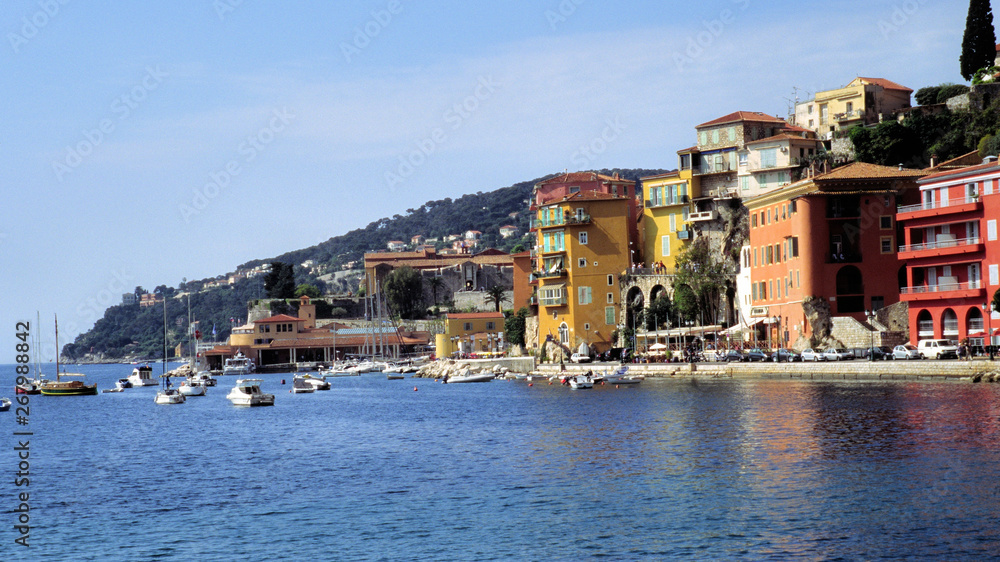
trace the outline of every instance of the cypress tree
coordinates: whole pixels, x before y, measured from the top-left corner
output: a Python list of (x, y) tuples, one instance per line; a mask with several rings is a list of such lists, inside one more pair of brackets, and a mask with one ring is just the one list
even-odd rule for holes
[(960, 62), (961, 75), (967, 80), (971, 79), (977, 70), (993, 65), (996, 52), (996, 37), (993, 25), (993, 18), (990, 0), (971, 0), (967, 17), (966, 27), (964, 32)]

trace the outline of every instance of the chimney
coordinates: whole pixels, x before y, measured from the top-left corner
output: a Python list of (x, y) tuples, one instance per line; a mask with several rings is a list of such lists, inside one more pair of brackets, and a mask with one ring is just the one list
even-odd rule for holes
[(901, 163), (899, 164), (898, 165), (898, 169), (899, 171), (903, 171), (904, 167), (902, 163)]
[(936, 153), (931, 155), (930, 162), (930, 167), (932, 168), (936, 166), (938, 157)]

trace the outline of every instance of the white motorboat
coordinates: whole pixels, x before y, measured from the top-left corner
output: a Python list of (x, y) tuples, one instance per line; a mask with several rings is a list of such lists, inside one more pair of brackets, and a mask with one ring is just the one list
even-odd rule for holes
[(398, 372), (386, 372), (387, 381), (388, 380), (401, 380), (405, 378), (403, 374)]
[(486, 371), (473, 374), (470, 369), (466, 369), (456, 376), (446, 376), (442, 382), (450, 384), (454, 383), (489, 382), (495, 378), (494, 373)]
[(325, 376), (317, 374), (317, 375), (307, 374), (295, 377), (302, 379), (304, 383), (311, 385), (316, 390), (330, 390), (331, 386), (329, 382), (325, 380)]
[(5, 398), (0, 398), (0, 411), (8, 411), (10, 408), (12, 404), (11, 400), (9, 398), (3, 397)]
[(119, 379), (115, 384), (115, 387), (110, 389), (105, 389), (101, 392), (106, 393), (114, 393), (123, 392), (127, 388), (131, 388), (132, 385), (127, 378), (123, 379)]
[(133, 387), (150, 386), (154, 386), (158, 385), (158, 381), (152, 376), (152, 368), (148, 365), (143, 365), (133, 369), (132, 373), (127, 380)]
[(206, 396), (206, 386), (201, 381), (189, 379), (183, 381), (177, 390), (184, 396)]
[(291, 392), (296, 394), (301, 393), (313, 393), (317, 390), (304, 376), (295, 375), (293, 379)]
[(644, 379), (643, 375), (635, 376), (627, 376), (628, 366), (623, 366), (610, 374), (604, 375), (602, 382), (605, 384), (625, 385), (641, 383)]
[(217, 386), (217, 380), (213, 377), (212, 377), (210, 372), (206, 371), (202, 371), (188, 377), (189, 379), (194, 381), (207, 387), (213, 386)]
[(275, 398), (273, 394), (263, 393), (259, 385), (263, 382), (261, 379), (238, 379), (232, 390), (227, 394), (227, 398), (235, 405), (240, 406), (273, 406)]
[(249, 374), (255, 372), (255, 363), (240, 352), (232, 358), (226, 360), (223, 369), (223, 375), (233, 375), (240, 376)]
[(359, 363), (353, 367), (349, 367), (345, 370), (351, 373), (360, 374), (376, 372), (381, 372), (384, 367), (384, 364), (366, 360)]
[(180, 392), (176, 389), (172, 388), (168, 376), (163, 376), (163, 385), (162, 390), (158, 391), (154, 399), (154, 403), (167, 405), (184, 403), (186, 399), (185, 395)]
[(587, 374), (581, 375), (576, 375), (568, 379), (569, 385), (572, 389), (592, 389), (594, 384), (593, 378), (589, 372)]

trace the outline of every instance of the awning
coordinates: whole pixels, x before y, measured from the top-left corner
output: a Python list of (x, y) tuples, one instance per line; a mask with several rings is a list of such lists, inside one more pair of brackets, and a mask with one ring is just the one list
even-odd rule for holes
[(725, 334), (733, 334), (739, 332), (748, 330), (763, 322), (769, 318), (756, 318), (748, 323), (737, 324), (728, 328), (721, 333)]

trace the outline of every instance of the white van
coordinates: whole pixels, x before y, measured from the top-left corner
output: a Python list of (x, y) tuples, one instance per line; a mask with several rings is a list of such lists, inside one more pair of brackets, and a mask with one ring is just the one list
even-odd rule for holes
[(931, 339), (929, 340), (922, 340), (918, 342), (918, 349), (922, 356), (929, 359), (958, 358), (958, 348), (950, 340), (944, 339)]

